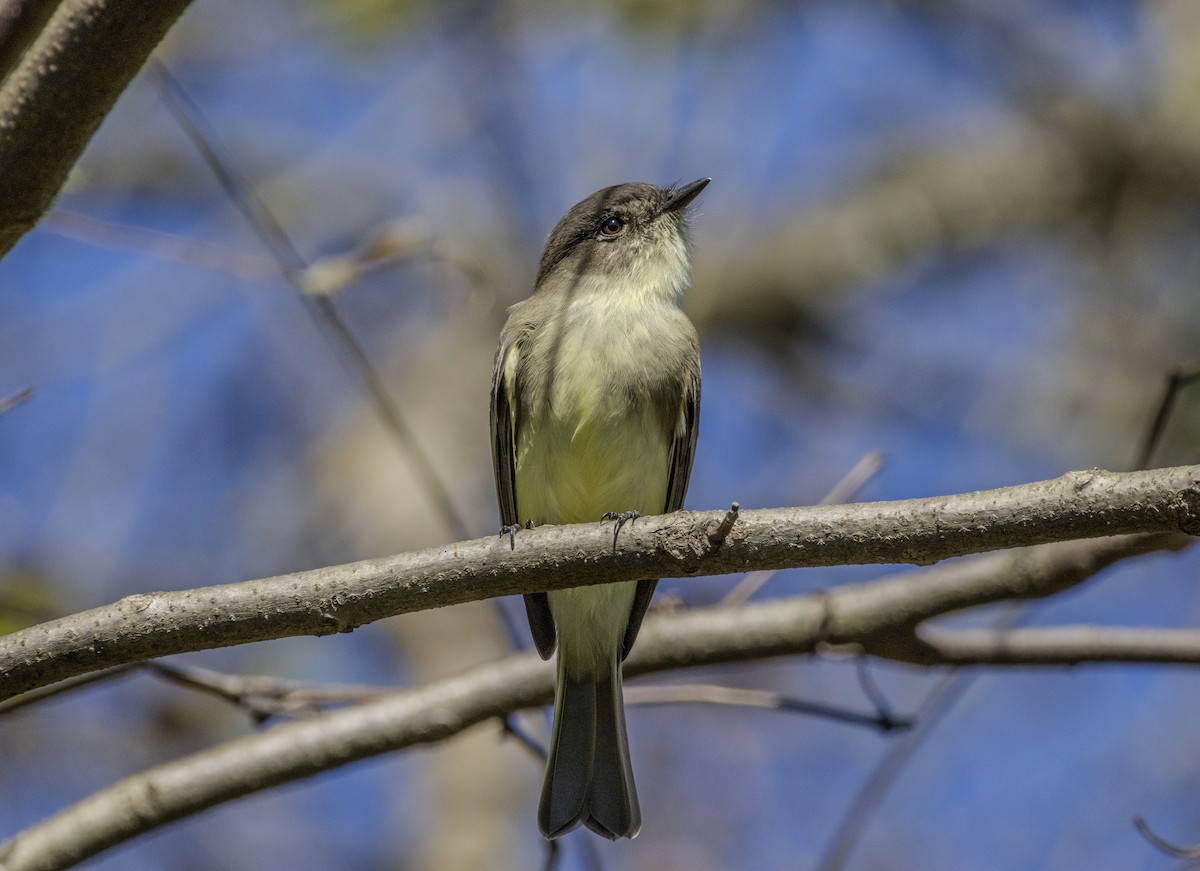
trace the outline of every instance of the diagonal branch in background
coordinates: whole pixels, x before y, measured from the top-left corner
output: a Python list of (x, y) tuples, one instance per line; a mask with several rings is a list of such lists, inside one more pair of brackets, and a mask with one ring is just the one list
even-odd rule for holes
[(33, 389), (30, 387), (25, 387), (15, 393), (4, 397), (0, 397), (0, 414), (6, 413), (29, 399), (33, 394)]
[(252, 186), (235, 171), (233, 162), (218, 152), (215, 135), (209, 131), (198, 108), (164, 64), (153, 60), (150, 66), (171, 111), (227, 194), (276, 261), (283, 275), (299, 296), (311, 318), (345, 353), (357, 378), (372, 400), (376, 412), (387, 430), (402, 449), (423, 489), (452, 537), (462, 539), (469, 535), (469, 529), (427, 453), (421, 446), (408, 420), (392, 397), (363, 347), (327, 295), (313, 295), (306, 274), (308, 266), (272, 212), (255, 193)]
[[(1182, 533), (1171, 540), (1187, 543), (1200, 529), (1200, 466), (1189, 466), (1130, 473), (1075, 472), (1047, 481), (972, 493), (901, 501), (743, 511), (719, 549), (710, 547), (708, 533), (727, 513), (685, 511), (640, 520), (624, 530), (614, 551), (608, 525), (548, 526), (518, 533), (518, 547), (510, 550), (508, 538), (491, 537), (393, 556), (258, 580), (173, 592), (135, 594), (112, 604), (0, 637), (0, 699), (80, 674), (146, 658), (296, 635), (323, 635), (346, 631), (387, 616), (506, 595), (642, 578), (724, 574), (759, 569), (859, 564), (932, 563), (949, 557), (1032, 544), (1133, 533)], [(922, 574), (923, 584), (941, 597), (915, 609), (906, 583), (897, 584), (892, 607), (912, 625), (937, 614), (1001, 599), (1046, 594), (1027, 590), (1029, 570), (1018, 572), (996, 588), (942, 582), (938, 569)]]
[(38, 221), (57, 195), (72, 166), (115, 101), (174, 22), (188, 6), (189, 0), (161, 0), (152, 4), (140, 0), (63, 0), (0, 88), (0, 258)]
[(346, 684), (319, 683), (259, 675), (232, 675), (193, 665), (152, 661), (138, 663), (145, 670), (175, 684), (215, 696), (246, 712), (258, 725), (274, 716), (309, 716), (317, 713), (323, 708), (371, 700), (393, 693), (393, 688)]
[(1177, 367), (1167, 373), (1164, 390), (1151, 423), (1148, 428), (1138, 453), (1136, 468), (1147, 468), (1170, 419), (1180, 393), (1187, 387), (1200, 379), (1200, 366), (1194, 362), (1190, 365)]
[[(451, 679), (301, 721), (289, 722), (150, 769), (117, 782), (0, 844), (0, 866), (7, 871), (55, 871), (172, 821), (249, 794), (388, 751), (443, 740), (481, 722), (550, 701), (553, 691), (553, 668), (531, 652), (481, 666)], [(833, 589), (824, 593), (731, 609), (722, 607), (649, 616), (625, 669), (629, 676), (678, 668), (811, 652), (823, 643), (855, 642), (870, 650), (903, 649), (897, 639), (911, 637), (914, 622), (950, 607), (995, 600), (1006, 589), (1010, 595), (1048, 595), (1079, 582), (1116, 561), (1156, 548), (1186, 546), (1192, 539), (1178, 534), (1116, 537), (1053, 544), (975, 557), (955, 565)], [(1194, 636), (1191, 662), (1200, 663), (1200, 635)]]
[(732, 706), (806, 715), (845, 724), (887, 731), (909, 729), (912, 724), (910, 719), (893, 716), (883, 708), (869, 714), (790, 696), (776, 691), (709, 684), (677, 684), (645, 685), (639, 684), (623, 689), (625, 705), (676, 705), (683, 704)]

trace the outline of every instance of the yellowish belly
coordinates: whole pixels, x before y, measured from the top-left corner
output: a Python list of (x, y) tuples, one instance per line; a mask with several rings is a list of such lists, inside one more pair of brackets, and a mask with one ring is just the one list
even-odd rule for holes
[(659, 514), (665, 509), (671, 449), (658, 417), (633, 406), (624, 414), (597, 416), (582, 420), (546, 416), (530, 429), (524, 445), (519, 446), (516, 472), (519, 521), (532, 520), (535, 524), (597, 521), (607, 512), (637, 511), (646, 514)]
[[(516, 475), (519, 519), (542, 523), (598, 522), (605, 513), (633, 511), (649, 515), (665, 510), (670, 446), (659, 417), (650, 413), (641, 402), (632, 402), (606, 415), (555, 416), (547, 413), (526, 430), (528, 436), (518, 448)], [(559, 640), (559, 656), (566, 672), (575, 678), (607, 674), (619, 661), (618, 650), (627, 626), (637, 582), (629, 582), (551, 592), (548, 597)]]

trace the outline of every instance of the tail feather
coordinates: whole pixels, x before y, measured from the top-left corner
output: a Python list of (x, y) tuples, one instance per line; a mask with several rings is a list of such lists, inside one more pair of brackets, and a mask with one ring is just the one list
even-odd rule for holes
[(614, 840), (620, 837), (634, 837), (640, 829), (641, 821), (628, 748), (619, 666), (614, 678), (603, 684), (596, 684), (596, 730), (590, 802), (590, 814), (583, 824), (597, 833)]
[(546, 838), (553, 839), (577, 827), (586, 815), (591, 783), (596, 729), (596, 700), (594, 683), (585, 681), (565, 679), (560, 664), (552, 733), (539, 809), (539, 827)]
[(611, 839), (636, 836), (640, 828), (640, 812), (635, 790), (626, 734), (619, 667), (615, 663), (612, 673), (604, 679), (568, 679), (560, 664), (553, 730), (539, 811), (539, 825), (544, 836), (552, 840), (583, 824), (595, 832)]

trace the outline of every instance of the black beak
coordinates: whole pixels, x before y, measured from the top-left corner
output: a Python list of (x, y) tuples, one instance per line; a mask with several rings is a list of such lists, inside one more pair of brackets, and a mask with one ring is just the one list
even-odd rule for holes
[(677, 211), (684, 208), (695, 199), (711, 180), (711, 178), (703, 178), (672, 190), (667, 200), (662, 207), (663, 212)]

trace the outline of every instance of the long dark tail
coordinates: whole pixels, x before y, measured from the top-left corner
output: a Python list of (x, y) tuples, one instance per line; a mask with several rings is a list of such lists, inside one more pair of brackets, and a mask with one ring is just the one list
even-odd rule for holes
[(641, 822), (627, 743), (619, 664), (615, 662), (607, 678), (571, 679), (566, 676), (560, 651), (552, 737), (539, 809), (539, 825), (544, 836), (553, 839), (572, 830), (582, 823), (595, 832), (611, 839), (637, 836)]

